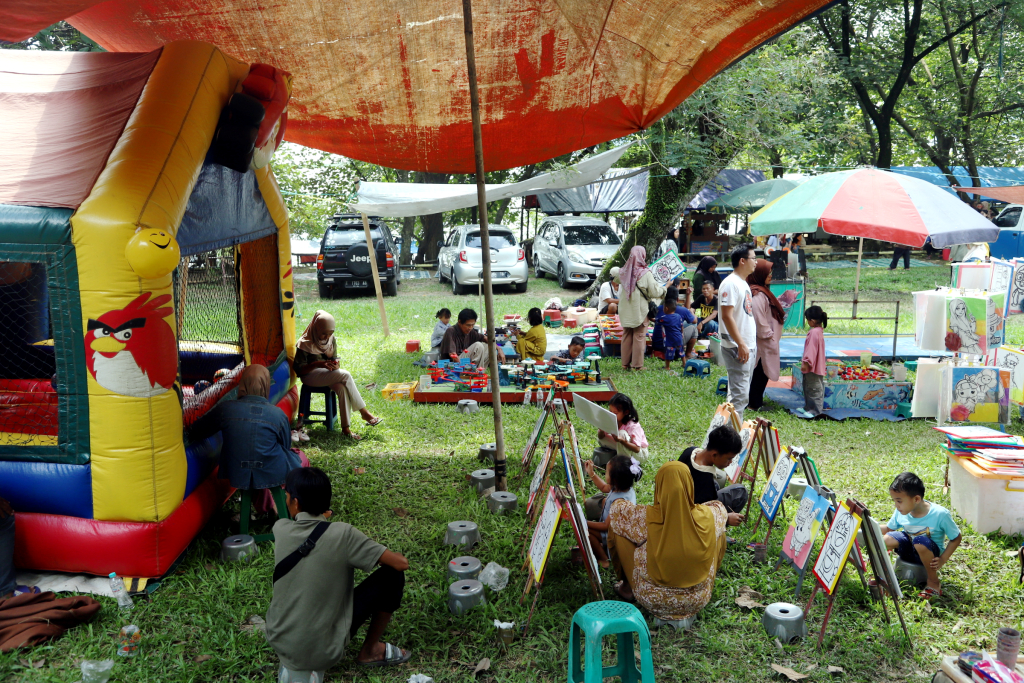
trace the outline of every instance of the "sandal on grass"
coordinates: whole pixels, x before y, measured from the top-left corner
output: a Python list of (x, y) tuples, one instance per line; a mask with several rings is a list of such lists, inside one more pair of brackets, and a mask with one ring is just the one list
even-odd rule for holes
[(919, 598), (926, 601), (936, 597), (941, 597), (942, 594), (941, 589), (937, 589), (929, 587), (925, 587), (918, 595)]
[(383, 422), (384, 418), (382, 417), (374, 417), (373, 420), (367, 421), (363, 421), (369, 426), (375, 426)]
[(405, 663), (411, 659), (411, 653), (389, 643), (385, 643), (385, 655), (383, 659), (366, 662), (359, 661), (358, 664), (363, 667), (370, 668), (374, 668), (401, 664)]

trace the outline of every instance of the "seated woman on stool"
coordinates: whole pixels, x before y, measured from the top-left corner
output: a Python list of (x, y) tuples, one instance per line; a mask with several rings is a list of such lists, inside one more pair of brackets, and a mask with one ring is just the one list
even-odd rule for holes
[(656, 472), (653, 506), (636, 505), (620, 498), (613, 503), (609, 515), (608, 549), (611, 559), (622, 580), (614, 589), (624, 599), (635, 599), (656, 617), (668, 621), (689, 619), (707, 604), (712, 595), (715, 578), (725, 552), (727, 511), (717, 499), (700, 505), (694, 503), (694, 488), (689, 469), (679, 461), (669, 461)]
[(528, 358), (543, 363), (547, 345), (546, 333), (543, 323), (543, 316), (540, 308), (531, 308), (528, 312), (528, 318), (531, 328), (525, 333), (520, 335), (515, 348), (522, 358)]
[(241, 375), (236, 400), (222, 402), (190, 430), (189, 437), (193, 442), (219, 431), (223, 434), (218, 476), (229, 481), (232, 487), (241, 490), (262, 490), (263, 494), (253, 496), (254, 508), (258, 515), (272, 511), (275, 507), (269, 490), (283, 485), (288, 471), (308, 464), (308, 460), (291, 449), (290, 427), (288, 418), (282, 410), (269, 402), (271, 375), (265, 366), (253, 364), (246, 367)]
[(352, 408), (358, 410), (363, 420), (370, 426), (378, 425), (383, 419), (372, 415), (368, 410), (349, 371), (340, 368), (337, 358), (337, 348), (334, 336), (335, 328), (335, 320), (332, 315), (322, 310), (318, 310), (297, 342), (296, 354), (294, 362), (295, 371), (302, 383), (314, 387), (330, 387), (338, 396), (340, 408), (340, 416), (343, 434), (358, 441), (360, 437), (352, 432), (350, 426), (350, 412)]

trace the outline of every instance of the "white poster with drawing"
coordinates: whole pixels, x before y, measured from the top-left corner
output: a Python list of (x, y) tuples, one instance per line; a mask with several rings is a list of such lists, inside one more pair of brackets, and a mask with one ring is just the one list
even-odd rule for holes
[(529, 559), (532, 573), (535, 581), (540, 583), (561, 516), (561, 508), (554, 494), (554, 487), (549, 487), (546, 500), (533, 535), (529, 551)]
[(852, 512), (845, 502), (839, 506), (812, 571), (827, 594), (832, 595), (855, 541), (862, 521), (859, 515)]
[(1007, 315), (1015, 315), (1024, 314), (1024, 259), (1013, 259), (1013, 273), (1009, 293), (1009, 297), (1007, 305)]
[(676, 277), (685, 273), (686, 269), (676, 252), (670, 251), (650, 265), (649, 267), (654, 278), (660, 285), (665, 286), (669, 283)]
[(759, 504), (764, 515), (769, 521), (773, 521), (781, 504), (783, 496), (798, 463), (797, 459), (787, 454), (783, 457), (779, 457), (776, 462), (766, 485), (759, 500)]

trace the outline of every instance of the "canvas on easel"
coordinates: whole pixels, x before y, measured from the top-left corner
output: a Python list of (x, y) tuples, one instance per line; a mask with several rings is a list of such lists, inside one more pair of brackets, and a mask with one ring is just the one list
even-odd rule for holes
[(862, 521), (862, 516), (852, 509), (849, 501), (841, 504), (834, 518), (812, 571), (821, 587), (828, 595), (832, 595), (853, 546)]
[(542, 498), (542, 492), (545, 488), (549, 472), (550, 472), (552, 455), (555, 447), (554, 441), (555, 436), (549, 437), (547, 446), (541, 459), (536, 466), (533, 478), (530, 485), (529, 492), (529, 496), (526, 508), (527, 519), (531, 519), (535, 512), (535, 507)]
[(742, 427), (739, 433), (743, 447), (726, 470), (732, 484), (736, 484), (744, 468), (748, 458), (754, 447), (754, 440), (756, 432), (756, 424), (752, 421), (743, 421)]
[(543, 409), (535, 424), (534, 428), (524, 449), (521, 463), (523, 468), (528, 468), (534, 452), (536, 448), (538, 440), (544, 428), (548, 414), (548, 409)]
[(779, 558), (775, 567), (776, 571), (785, 562), (793, 567), (799, 577), (794, 595), (799, 598), (808, 561), (820, 529), (831, 506), (830, 502), (809, 485), (804, 491), (794, 519), (790, 521), (782, 546)]
[(544, 498), (544, 504), (535, 526), (527, 552), (525, 567), (529, 568), (531, 581), (528, 582), (523, 595), (528, 593), (532, 583), (540, 584), (546, 566), (551, 546), (554, 540), (561, 517), (561, 506), (555, 493), (555, 487), (549, 487)]
[(723, 403), (717, 407), (703, 441), (701, 445), (702, 449), (706, 448), (711, 432), (718, 427), (727, 424), (731, 426), (738, 432), (741, 430), (741, 424), (732, 404), (730, 403)]
[(763, 544), (767, 544), (773, 529), (775, 520), (779, 509), (782, 505), (783, 498), (798, 463), (797, 459), (789, 455), (788, 451), (784, 449), (777, 459), (766, 484), (758, 501), (761, 514), (754, 528), (755, 535), (762, 517), (768, 521), (768, 529)]
[[(563, 495), (560, 502), (566, 511), (574, 536), (582, 554), (584, 563), (595, 597), (600, 600), (604, 599), (601, 587), (601, 581), (599, 565), (589, 541), (589, 534), (584, 511), (578, 501), (572, 500), (570, 495)], [(572, 491), (568, 488), (567, 493)]]

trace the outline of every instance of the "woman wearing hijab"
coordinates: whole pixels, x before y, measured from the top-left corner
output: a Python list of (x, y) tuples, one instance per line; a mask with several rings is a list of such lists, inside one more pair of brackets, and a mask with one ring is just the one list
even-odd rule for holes
[(257, 515), (274, 510), (273, 500), (269, 490), (283, 485), (287, 474), (293, 468), (308, 465), (308, 461), (296, 451), (291, 450), (290, 422), (284, 412), (269, 401), (271, 378), (268, 368), (254, 363), (244, 368), (239, 381), (236, 400), (223, 401), (189, 431), (189, 439), (194, 442), (220, 431), (224, 437), (220, 455), (218, 477), (229, 481), (232, 487), (241, 490), (264, 490), (263, 495), (252, 496)]
[(622, 367), (627, 370), (643, 370), (648, 320), (649, 302), (663, 298), (668, 290), (657, 282), (646, 264), (646, 251), (644, 247), (635, 246), (631, 249), (629, 258), (619, 272), (620, 283), (618, 312), (620, 325), (623, 329), (621, 344), (621, 357)]
[(699, 263), (692, 279), (693, 292), (701, 292), (703, 283), (708, 280), (713, 284), (716, 292), (720, 288), (722, 276), (716, 271), (718, 263), (714, 257), (705, 255)]
[[(340, 404), (340, 415), (343, 434), (357, 440), (361, 438), (352, 432), (350, 426), (350, 415), (353, 408), (358, 410), (364, 421), (371, 426), (379, 424), (383, 419), (374, 416), (369, 412), (350, 373), (339, 366), (335, 336), (335, 318), (324, 310), (317, 310), (309, 324), (298, 340), (294, 362), (294, 367), (297, 375), (302, 382), (313, 387), (329, 387), (337, 394)], [(300, 423), (304, 417), (300, 414)]]
[(623, 499), (616, 500), (610, 508), (608, 542), (610, 556), (622, 580), (615, 588), (621, 597), (636, 600), (656, 617), (668, 621), (690, 619), (710, 601), (717, 571), (724, 556), (726, 545), (725, 530), (728, 514), (723, 504), (717, 500), (695, 505), (693, 480), (688, 467), (679, 461), (669, 461), (656, 472), (653, 506), (635, 505)]
[(779, 342), (781, 337), (786, 314), (782, 306), (768, 286), (772, 280), (773, 263), (766, 260), (759, 260), (753, 273), (748, 276), (746, 280), (752, 292), (752, 305), (757, 337), (756, 365), (750, 383), (748, 408), (756, 411), (762, 409), (765, 389), (769, 380), (778, 381), (780, 369), (780, 359)]

